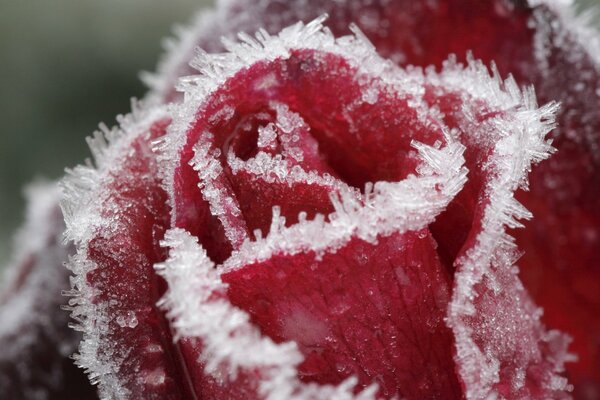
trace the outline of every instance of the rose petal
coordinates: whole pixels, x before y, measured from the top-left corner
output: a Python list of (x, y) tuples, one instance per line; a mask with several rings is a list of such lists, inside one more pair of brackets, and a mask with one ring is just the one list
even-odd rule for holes
[(303, 359), (294, 343), (275, 344), (270, 338), (264, 336), (249, 322), (247, 314), (231, 305), (225, 293), (226, 288), (205, 251), (197, 243), (195, 238), (185, 231), (176, 229), (168, 232), (164, 245), (172, 248), (170, 258), (163, 264), (158, 264), (157, 268), (169, 283), (169, 289), (162, 303), (168, 310), (174, 326), (180, 335), (189, 337), (180, 341), (189, 356), (190, 371), (198, 396), (202, 398), (250, 399), (255, 398), (278, 399), (319, 399), (334, 398), (343, 400), (356, 399), (365, 400), (373, 398), (374, 388), (370, 388), (355, 396), (351, 393), (356, 382), (352, 378), (337, 386), (306, 384), (299, 381), (296, 375), (296, 366)]
[(248, 311), (254, 323), (267, 335), (277, 342), (293, 340), (304, 356), (304, 361), (298, 368), (299, 378), (306, 382), (338, 383), (354, 375), (362, 387), (375, 383), (381, 388), (379, 394), (387, 398), (398, 396), (405, 398), (460, 398), (462, 392), (453, 371), (452, 338), (443, 321), (450, 294), (450, 277), (437, 258), (434, 242), (426, 230), (378, 238), (376, 245), (354, 238), (333, 253), (328, 252), (319, 258), (313, 251), (294, 255), (278, 254), (262, 262), (250, 264), (222, 276), (223, 281), (229, 285), (228, 296), (232, 304)]
[(158, 65), (158, 74), (144, 74), (144, 79), (152, 91), (150, 95), (155, 100), (170, 101), (179, 97), (175, 90), (178, 78), (195, 73), (188, 63), (193, 59), (197, 46), (211, 53), (221, 52), (225, 49), (220, 38), (234, 39), (238, 32), (254, 32), (261, 28), (272, 34), (298, 21), (310, 21), (325, 13), (330, 16), (326, 24), (336, 36), (348, 34), (350, 24), (355, 23), (375, 45), (379, 54), (401, 65), (439, 65), (452, 53), (464, 56), (469, 49), (475, 51), (475, 56), (489, 62), (496, 59), (503, 73), (516, 72), (512, 69), (516, 64), (511, 61), (531, 56), (531, 49), (523, 47), (522, 39), (532, 34), (526, 23), (531, 14), (526, 1), (496, 0), (487, 1), (471, 0), (446, 0), (434, 3), (429, 2), (365, 0), (324, 2), (319, 0), (243, 0), (217, 0), (215, 8), (201, 11), (194, 19), (190, 27), (177, 29), (176, 37), (167, 42), (167, 53)]
[(534, 82), (541, 99), (553, 98), (561, 101), (562, 109), (558, 119), (559, 128), (553, 135), (553, 145), (559, 150), (555, 156), (535, 169), (531, 176), (531, 191), (520, 198), (536, 217), (523, 230), (514, 233), (519, 245), (526, 251), (519, 264), (522, 268), (522, 279), (535, 300), (544, 310), (543, 320), (549, 325), (567, 332), (574, 339), (570, 350), (578, 356), (578, 361), (569, 365), (570, 378), (575, 386), (575, 398), (592, 399), (600, 396), (600, 320), (598, 312), (600, 304), (600, 201), (596, 193), (600, 183), (600, 116), (598, 112), (599, 98), (597, 91), (600, 74), (598, 55), (598, 34), (585, 20), (573, 17), (572, 9), (553, 2), (534, 10), (535, 32), (530, 44), (535, 50), (531, 70), (523, 79)]
[[(509, 398), (562, 398), (571, 388), (562, 375), (565, 362), (571, 360), (566, 351), (567, 339), (555, 331), (547, 331), (539, 320), (540, 314), (519, 281), (514, 264), (518, 251), (505, 230), (520, 226), (519, 219), (531, 216), (514, 198), (514, 192), (527, 184), (527, 174), (533, 164), (548, 156), (551, 147), (543, 138), (553, 128), (553, 115), (557, 105), (550, 104), (538, 110), (532, 91), (520, 91), (512, 79), (501, 82), (497, 75), (490, 78), (481, 65), (471, 61), (467, 74), (451, 62), (446, 64), (440, 76), (429, 72), (428, 102), (441, 110), (448, 125), (459, 129), (461, 143), (466, 145), (465, 157), (470, 171), (470, 178), (465, 188), (454, 200), (433, 226), (433, 232), (442, 249), (442, 255), (451, 256), (455, 267), (453, 296), (448, 315), (448, 323), (455, 335), (457, 351), (456, 357), (468, 399), (498, 395)], [(465, 233), (459, 227), (468, 227)], [(463, 237), (462, 243), (455, 239)]]
[(70, 358), (81, 336), (68, 328), (68, 314), (59, 308), (66, 303), (60, 292), (68, 288), (68, 270), (63, 267), (71, 250), (60, 242), (64, 226), (58, 202), (60, 191), (54, 183), (39, 183), (29, 187), (27, 191), (28, 204), (27, 222), (15, 239), (16, 251), (13, 263), (9, 266), (0, 298), (0, 391), (4, 398), (77, 399), (96, 399), (95, 392), (81, 371), (77, 369)]
[(154, 155), (150, 149), (151, 141), (163, 134), (170, 121), (164, 109), (144, 110), (135, 105), (134, 114), (120, 119), (120, 128), (98, 133), (91, 143), (97, 168), (78, 166), (63, 183), (67, 193), (63, 206), (67, 225), (67, 234), (77, 247), (77, 254), (70, 266), (74, 274), (73, 317), (77, 319), (84, 334), (76, 359), (78, 364), (86, 369), (92, 382), (99, 384), (99, 393), (102, 398), (152, 398), (169, 399), (192, 398), (180, 360), (177, 347), (173, 346), (170, 329), (161, 311), (157, 309), (156, 302), (163, 293), (164, 283), (154, 272), (152, 265), (165, 257), (158, 244), (168, 224), (169, 211), (166, 205), (166, 195), (161, 188)]

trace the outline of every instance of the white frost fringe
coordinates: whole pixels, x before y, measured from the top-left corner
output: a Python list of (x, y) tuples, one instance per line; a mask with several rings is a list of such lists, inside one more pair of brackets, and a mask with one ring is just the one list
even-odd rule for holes
[(94, 164), (88, 160), (86, 164), (67, 171), (67, 175), (61, 182), (63, 194), (61, 204), (66, 224), (65, 239), (75, 244), (77, 252), (69, 261), (67, 265), (74, 275), (71, 279), (72, 288), (66, 295), (72, 297), (69, 301), (71, 316), (77, 323), (72, 326), (83, 333), (83, 339), (79, 347), (79, 354), (74, 355), (75, 363), (85, 370), (91, 382), (98, 385), (99, 396), (103, 399), (122, 399), (129, 398), (130, 393), (122, 384), (118, 376), (121, 360), (111, 352), (112, 344), (105, 339), (108, 323), (115, 317), (107, 314), (104, 304), (95, 304), (92, 300), (96, 294), (94, 289), (88, 284), (87, 274), (98, 267), (88, 257), (88, 246), (94, 235), (101, 230), (111, 229), (112, 224), (101, 213), (100, 209), (109, 194), (103, 189), (113, 170), (119, 166), (122, 159), (129, 153), (132, 142), (142, 134), (146, 134), (153, 123), (168, 116), (164, 107), (148, 107), (134, 100), (131, 114), (117, 117), (119, 126), (111, 129), (102, 124), (93, 137), (88, 138), (88, 143), (94, 158)]
[(288, 399), (293, 400), (323, 399), (342, 400), (366, 400), (373, 399), (378, 388), (374, 384), (355, 396), (353, 390), (357, 382), (355, 378), (350, 378), (337, 386), (301, 383), (298, 378), (297, 369), (303, 358), (295, 343), (291, 342), (276, 344), (269, 338), (262, 335), (257, 327), (252, 324), (247, 313), (231, 305), (226, 296), (227, 287), (221, 280), (220, 275), (202, 247), (197, 243), (197, 239), (181, 229), (174, 229), (167, 232), (163, 245), (171, 249), (169, 259), (164, 263), (158, 264), (154, 267), (167, 280), (169, 288), (160, 304), (165, 309), (179, 337), (188, 337), (199, 338), (202, 343), (202, 361), (206, 362), (205, 372), (220, 381), (232, 383), (239, 374), (245, 372), (254, 374), (258, 370), (260, 382), (258, 386), (259, 394), (266, 400)]

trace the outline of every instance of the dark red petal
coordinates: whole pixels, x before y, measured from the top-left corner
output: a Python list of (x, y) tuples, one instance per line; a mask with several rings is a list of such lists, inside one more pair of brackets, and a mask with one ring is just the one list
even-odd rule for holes
[(151, 141), (164, 134), (170, 121), (165, 112), (160, 110), (138, 111), (122, 120), (120, 131), (106, 132), (110, 142), (107, 149), (103, 147), (104, 135), (98, 138), (92, 148), (95, 152), (98, 169), (78, 167), (64, 183), (68, 191), (65, 205), (68, 235), (76, 244), (77, 254), (71, 267), (75, 275), (74, 283), (73, 317), (79, 320), (84, 334), (77, 358), (78, 364), (87, 370), (91, 380), (98, 383), (101, 396), (109, 398), (182, 399), (194, 398), (187, 387), (185, 372), (181, 367), (177, 348), (173, 346), (170, 328), (156, 303), (164, 291), (164, 282), (154, 274), (153, 265), (165, 256), (159, 245), (169, 221), (169, 212), (166, 202), (166, 195), (160, 185), (155, 157), (151, 150)]
[(372, 399), (376, 388), (372, 387), (360, 393), (356, 398), (353, 394), (353, 387), (357, 381), (350, 379), (337, 386), (327, 385), (305, 384), (297, 378), (296, 367), (303, 359), (295, 343), (276, 344), (268, 337), (263, 336), (254, 325), (250, 323), (248, 315), (231, 304), (227, 296), (226, 288), (212, 262), (194, 237), (179, 228), (167, 232), (164, 245), (171, 248), (170, 256), (165, 263), (157, 264), (157, 269), (169, 282), (169, 290), (162, 301), (176, 330), (183, 336), (179, 341), (189, 364), (189, 372), (198, 396), (202, 398), (239, 400), (260, 398), (287, 399)]
[(82, 371), (77, 368), (70, 357), (75, 350), (80, 339), (80, 334), (68, 328), (68, 314), (60, 309), (67, 301), (60, 293), (69, 287), (68, 271), (63, 265), (72, 249), (61, 244), (64, 225), (58, 202), (60, 192), (55, 184), (38, 184), (28, 189), (28, 208), (27, 223), (16, 238), (16, 252), (14, 262), (7, 271), (8, 276), (0, 296), (0, 384), (0, 392), (5, 399), (41, 398), (46, 399), (97, 399), (94, 388), (90, 385)]
[[(519, 226), (518, 218), (528, 218), (528, 213), (514, 198), (514, 192), (527, 183), (527, 174), (531, 165), (548, 156), (549, 146), (542, 138), (553, 126), (553, 104), (537, 110), (532, 94), (527, 91), (521, 93), (511, 78), (503, 83), (496, 78), (486, 78), (487, 73), (471, 62), (470, 73), (461, 78), (455, 75), (456, 67), (446, 64), (437, 82), (433, 73), (425, 97), (430, 105), (439, 107), (449, 127), (457, 128), (461, 142), (466, 146), (465, 156), (470, 178), (462, 191), (432, 226), (432, 232), (440, 245), (442, 257), (451, 261), (455, 268), (453, 293), (447, 320), (455, 335), (457, 353), (456, 357), (467, 398), (485, 398), (491, 395), (499, 395), (508, 398), (567, 398), (568, 384), (562, 375), (564, 362), (569, 360), (566, 350), (567, 339), (555, 331), (547, 331), (539, 320), (540, 314), (520, 282), (514, 265), (518, 252), (505, 230)], [(466, 83), (469, 77), (480, 83)]]
[(579, 357), (578, 362), (570, 365), (569, 371), (577, 399), (592, 399), (600, 396), (600, 286), (600, 198), (597, 193), (600, 186), (600, 121), (598, 88), (600, 73), (596, 47), (587, 48), (588, 43), (595, 43), (597, 32), (578, 34), (581, 22), (557, 17), (554, 8), (542, 7), (535, 12), (536, 23), (536, 35), (532, 40), (538, 55), (545, 48), (543, 57), (534, 60), (531, 72), (522, 78), (534, 82), (541, 99), (553, 98), (561, 101), (562, 107), (558, 120), (559, 124), (553, 144), (558, 150), (555, 156), (535, 169), (531, 176), (531, 191), (520, 198), (536, 217), (523, 230), (515, 233), (518, 243), (526, 251), (520, 262), (523, 281), (538, 304), (544, 308), (544, 319), (548, 325), (563, 330), (573, 337), (572, 351)]
[(434, 398), (444, 399), (461, 398), (461, 390), (453, 372), (454, 365), (451, 355), (452, 338), (443, 321), (449, 297), (449, 275), (437, 258), (434, 242), (426, 231), (380, 237), (375, 245), (354, 238), (335, 252), (318, 257), (312, 252), (290, 255), (276, 255), (266, 261), (247, 265), (240, 269), (223, 275), (223, 281), (229, 284), (228, 295), (232, 304), (248, 311), (254, 323), (277, 342), (292, 340), (297, 343), (305, 358), (299, 369), (300, 380), (323, 383), (338, 383), (351, 376), (357, 376), (362, 387), (376, 382), (380, 387), (380, 394), (387, 398), (398, 396), (409, 399)]
[(255, 32), (261, 27), (273, 34), (298, 21), (310, 21), (324, 14), (330, 15), (326, 25), (338, 36), (350, 33), (349, 27), (351, 23), (356, 23), (374, 44), (379, 54), (401, 65), (441, 65), (451, 52), (463, 57), (468, 50), (474, 50), (476, 57), (486, 61), (497, 60), (502, 73), (520, 73), (522, 66), (524, 73), (528, 73), (528, 66), (513, 61), (528, 59), (532, 56), (532, 50), (523, 39), (531, 37), (532, 31), (526, 24), (532, 14), (525, 0), (447, 0), (435, 2), (364, 0), (344, 2), (313, 0), (235, 0), (218, 2), (215, 9), (199, 13), (192, 27), (182, 31), (158, 67), (159, 73), (155, 76), (147, 76), (147, 82), (153, 90), (152, 96), (164, 101), (180, 99), (175, 89), (178, 77), (196, 73), (188, 64), (194, 56), (196, 46), (210, 53), (223, 51), (222, 36), (232, 39), (240, 32)]

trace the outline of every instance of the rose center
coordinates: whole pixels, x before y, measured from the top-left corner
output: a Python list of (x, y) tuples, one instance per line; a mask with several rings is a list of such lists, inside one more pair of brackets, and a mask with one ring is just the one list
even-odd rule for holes
[(329, 195), (344, 191), (353, 193), (360, 201), (360, 192), (367, 182), (400, 181), (415, 172), (420, 160), (411, 143), (415, 140), (431, 145), (445, 141), (441, 127), (428, 116), (420, 101), (415, 100), (419, 93), (410, 91), (411, 86), (399, 78), (393, 82), (357, 70), (339, 55), (296, 49), (289, 58), (258, 62), (226, 82), (201, 105), (193, 126), (187, 132), (187, 139), (176, 175), (175, 184), (175, 224), (198, 236), (211, 257), (219, 263), (259, 228), (264, 236), (269, 230), (273, 206), (279, 206), (288, 225), (298, 222), (300, 216), (311, 219), (318, 213), (326, 215), (334, 210)]

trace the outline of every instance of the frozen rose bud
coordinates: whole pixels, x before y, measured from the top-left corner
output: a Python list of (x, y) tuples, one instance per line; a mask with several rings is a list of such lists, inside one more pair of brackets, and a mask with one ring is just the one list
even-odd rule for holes
[(538, 108), (532, 90), (521, 91), (512, 79), (503, 81), (472, 58), (466, 67), (451, 59), (440, 70), (401, 69), (379, 57), (361, 32), (337, 39), (317, 21), (295, 24), (273, 37), (263, 30), (255, 37), (240, 35), (242, 43), (226, 42), (227, 54), (201, 54), (191, 62), (200, 74), (180, 79), (183, 102), (169, 106), (138, 106), (114, 131), (105, 130), (90, 140), (97, 167), (80, 166), (64, 181), (67, 233), (78, 249), (72, 267), (77, 295), (72, 304), (84, 334), (76, 362), (87, 370), (104, 398), (342, 399), (401, 398), (563, 398), (571, 388), (563, 374), (568, 339), (556, 331), (548, 331), (539, 320), (540, 313), (520, 283), (514, 263), (519, 253), (506, 231), (530, 215), (514, 198), (514, 192), (526, 185), (529, 168), (552, 152), (545, 136), (554, 126), (555, 103)]
[(38, 183), (29, 187), (27, 191), (28, 204), (26, 224), (15, 238), (15, 252), (11, 265), (7, 268), (0, 297), (0, 392), (3, 399), (96, 399), (95, 390), (88, 382), (83, 372), (74, 365), (70, 357), (75, 351), (81, 335), (68, 327), (68, 313), (60, 309), (67, 301), (60, 293), (69, 288), (69, 271), (62, 265), (67, 261), (70, 247), (61, 244), (64, 225), (59, 206), (60, 191), (55, 183)]
[(600, 258), (600, 205), (596, 191), (600, 186), (599, 157), (600, 151), (599, 74), (598, 57), (600, 46), (597, 32), (591, 28), (586, 16), (575, 17), (572, 1), (546, 0), (447, 0), (434, 2), (357, 0), (353, 1), (286, 0), (252, 1), (223, 0), (217, 2), (217, 9), (202, 12), (191, 27), (179, 30), (177, 40), (168, 43), (169, 53), (162, 61), (157, 75), (147, 77), (152, 88), (150, 98), (174, 100), (180, 96), (174, 89), (178, 77), (193, 73), (189, 64), (197, 45), (210, 52), (224, 50), (220, 36), (232, 38), (240, 31), (254, 31), (261, 27), (272, 33), (297, 20), (309, 20), (327, 12), (330, 17), (325, 23), (336, 35), (347, 33), (350, 22), (356, 23), (374, 45), (378, 53), (400, 65), (440, 66), (452, 52), (462, 59), (469, 51), (487, 64), (495, 62), (501, 74), (512, 74), (520, 85), (533, 84), (540, 102), (558, 101), (562, 105), (557, 114), (558, 127), (550, 134), (558, 153), (534, 169), (530, 177), (530, 191), (517, 193), (517, 197), (535, 217), (522, 228), (511, 232), (524, 256), (519, 261), (521, 276), (527, 289), (544, 311), (543, 320), (552, 327), (568, 332), (573, 339), (572, 350), (579, 360), (568, 364), (569, 375), (575, 386), (575, 398), (590, 399), (600, 396)]

